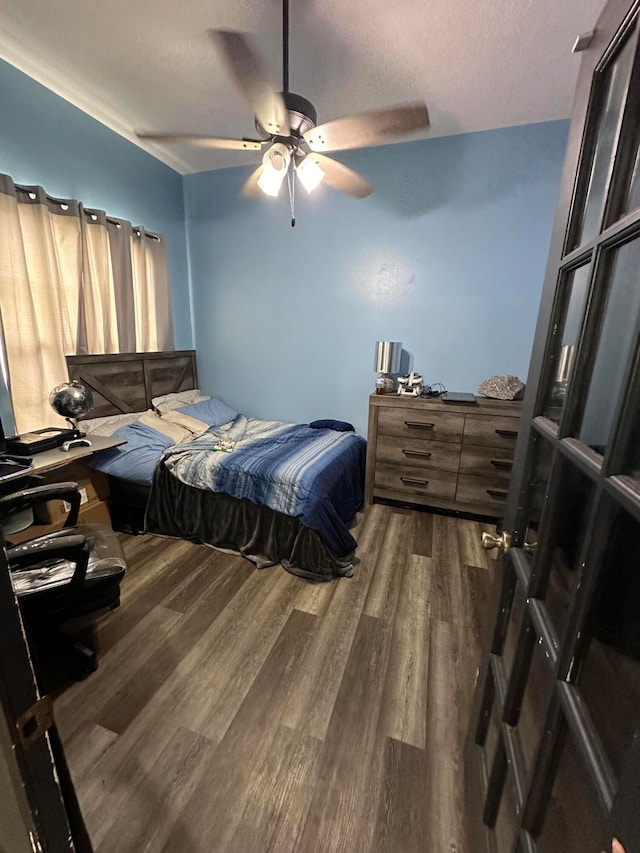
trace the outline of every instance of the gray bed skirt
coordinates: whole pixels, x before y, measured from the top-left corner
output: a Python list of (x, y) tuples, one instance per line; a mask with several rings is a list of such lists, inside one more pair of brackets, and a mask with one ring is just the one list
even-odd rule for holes
[(251, 501), (188, 486), (170, 474), (164, 465), (157, 465), (145, 513), (145, 532), (175, 537), (237, 553), (252, 561), (259, 569), (281, 563), (286, 570), (300, 577), (321, 581), (353, 576), (353, 553), (341, 559), (334, 556), (327, 548), (317, 532), (305, 526), (297, 519), (256, 504)]

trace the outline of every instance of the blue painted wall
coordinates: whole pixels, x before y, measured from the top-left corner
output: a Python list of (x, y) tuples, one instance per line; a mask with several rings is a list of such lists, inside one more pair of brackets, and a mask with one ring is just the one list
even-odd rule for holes
[(188, 290), (188, 271), (182, 186), (182, 176), (5, 62), (0, 60), (0, 171), (11, 176), (18, 183), (42, 185), (52, 196), (77, 198), (87, 206), (103, 209), (110, 215), (127, 219), (150, 230), (162, 233), (166, 236), (176, 344), (177, 348), (189, 348), (193, 345)]
[(251, 170), (244, 167), (185, 176), (184, 181), (188, 247), (201, 384), (243, 412), (260, 417), (303, 422), (326, 416), (350, 421), (366, 435), (367, 397), (374, 387), (373, 356), (376, 339), (401, 340), (407, 353), (404, 364), (421, 372), (429, 383), (442, 382), (451, 390), (474, 392), (481, 380), (503, 372), (526, 378), (569, 124), (563, 121), (537, 124), (345, 153), (338, 158), (373, 181), (377, 192), (359, 202), (323, 186), (310, 198), (301, 189), (297, 197), (297, 225), (290, 228), (287, 198), (242, 200), (239, 189)]
[[(289, 227), (288, 199), (245, 201), (239, 191), (250, 169), (239, 168), (182, 177), (8, 64), (0, 61), (0, 169), (18, 182), (42, 184), (52, 195), (73, 197), (166, 235), (177, 347), (197, 346), (202, 385), (249, 415), (295, 421), (334, 416), (353, 422), (360, 432), (366, 432), (367, 396), (374, 386), (373, 353), (376, 339), (402, 340), (406, 353), (403, 367), (420, 370), (428, 382), (442, 382), (451, 390), (474, 391), (482, 380), (498, 372), (526, 376), (568, 126), (568, 122), (552, 122), (345, 153), (339, 158), (371, 179), (377, 191), (367, 200), (355, 201), (322, 186), (311, 198), (298, 191), (296, 229)], [(191, 278), (193, 320), (189, 306), (189, 274)]]

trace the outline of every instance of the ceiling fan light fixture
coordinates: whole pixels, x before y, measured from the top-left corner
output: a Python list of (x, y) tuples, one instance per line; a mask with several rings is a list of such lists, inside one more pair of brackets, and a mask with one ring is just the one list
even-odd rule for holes
[(282, 90), (278, 90), (263, 69), (262, 61), (253, 48), (250, 37), (240, 32), (222, 29), (210, 30), (210, 34), (239, 92), (251, 108), (258, 137), (237, 139), (182, 132), (157, 133), (137, 132), (138, 138), (191, 144), (207, 149), (222, 149), (244, 151), (265, 151), (262, 162), (245, 181), (241, 192), (245, 198), (254, 198), (262, 193), (277, 198), (286, 175), (291, 209), (291, 224), (295, 225), (295, 181), (292, 172), (296, 171), (307, 193), (312, 193), (321, 181), (330, 187), (354, 198), (365, 198), (373, 192), (373, 186), (359, 174), (338, 161), (326, 156), (326, 152), (359, 149), (429, 128), (429, 113), (423, 102), (408, 103), (331, 120), (318, 125), (316, 109), (308, 99), (291, 91), (289, 87), (289, 0), (282, 0)]
[(267, 169), (265, 168), (257, 182), (258, 185), (263, 193), (274, 198), (278, 196), (286, 172), (281, 174), (271, 168)]
[(265, 153), (263, 157), (263, 171), (257, 183), (261, 190), (266, 194), (273, 197), (277, 197), (284, 179), (288, 170), (291, 156), (289, 149), (285, 144), (277, 142), (272, 145)]
[(324, 170), (313, 160), (311, 156), (306, 156), (296, 168), (297, 174), (307, 193), (312, 193), (322, 181), (325, 176)]

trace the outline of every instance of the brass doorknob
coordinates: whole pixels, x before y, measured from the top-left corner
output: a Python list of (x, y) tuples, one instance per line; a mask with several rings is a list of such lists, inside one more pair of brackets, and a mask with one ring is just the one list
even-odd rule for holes
[(486, 550), (490, 550), (496, 547), (505, 554), (510, 549), (511, 534), (504, 530), (500, 536), (494, 535), (486, 532), (482, 533), (482, 547)]

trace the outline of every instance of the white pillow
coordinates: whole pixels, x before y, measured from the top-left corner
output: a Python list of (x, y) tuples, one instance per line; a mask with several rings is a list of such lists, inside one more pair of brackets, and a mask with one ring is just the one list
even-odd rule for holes
[(111, 436), (119, 428), (130, 424), (138, 420), (144, 412), (137, 412), (135, 413), (127, 413), (83, 420), (78, 424), (81, 431), (91, 434), (96, 434), (104, 436)]
[(202, 395), (200, 389), (192, 389), (190, 390), (173, 393), (156, 397), (152, 399), (152, 407), (161, 414), (210, 398)]
[(192, 439), (193, 435), (189, 430), (182, 426), (166, 421), (152, 410), (144, 414), (140, 419), (140, 423), (150, 426), (155, 430), (168, 437), (176, 444), (183, 443)]
[(209, 429), (209, 424), (176, 410), (163, 413), (160, 419), (164, 424), (168, 422), (188, 431), (192, 437), (197, 437), (201, 435)]

